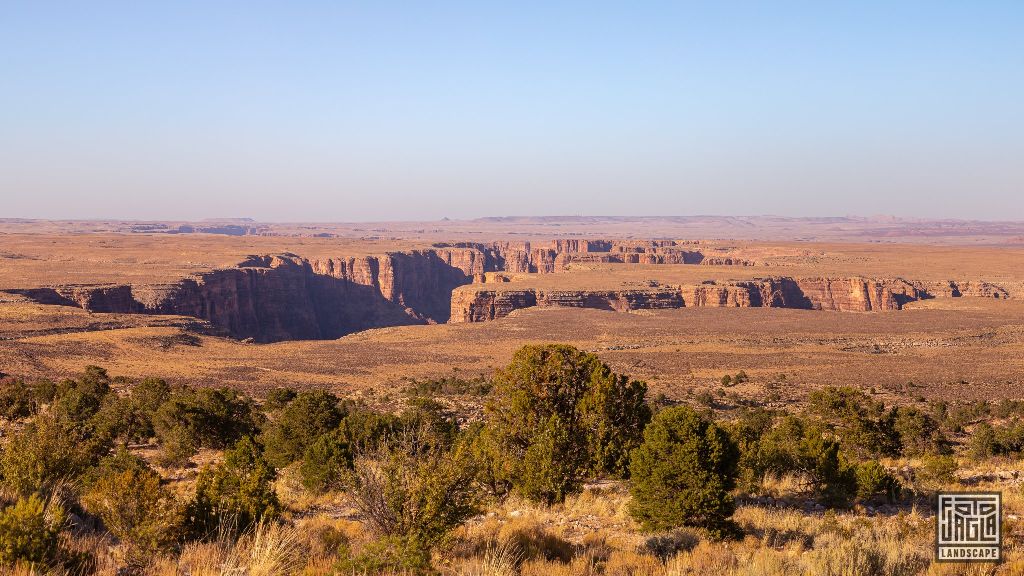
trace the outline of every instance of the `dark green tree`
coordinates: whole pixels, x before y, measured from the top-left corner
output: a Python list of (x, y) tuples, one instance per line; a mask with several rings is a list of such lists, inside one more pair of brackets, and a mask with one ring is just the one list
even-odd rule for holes
[(322, 390), (300, 392), (283, 408), (267, 428), (263, 436), (267, 459), (276, 467), (282, 468), (302, 457), (304, 452), (317, 438), (334, 430), (340, 423), (344, 414), (339, 407), (339, 399), (329, 392)]
[(633, 453), (631, 462), (632, 498), (630, 513), (646, 530), (662, 530), (685, 526), (693, 526), (707, 529), (710, 534), (719, 537), (731, 532), (733, 528), (730, 518), (734, 510), (734, 502), (729, 493), (735, 486), (739, 453), (735, 444), (724, 430), (685, 405), (664, 409), (657, 414), (644, 432), (644, 441)]
[(642, 429), (650, 417), (650, 411), (644, 403), (645, 385), (615, 374), (594, 355), (566, 345), (524, 346), (516, 352), (510, 364), (494, 378), (493, 398), (487, 407), (489, 426), (493, 427), (494, 454), (505, 459), (509, 483), (531, 499), (550, 503), (560, 501), (568, 494), (576, 491), (586, 474), (595, 472), (621, 474), (628, 470), (628, 454), (640, 441)]

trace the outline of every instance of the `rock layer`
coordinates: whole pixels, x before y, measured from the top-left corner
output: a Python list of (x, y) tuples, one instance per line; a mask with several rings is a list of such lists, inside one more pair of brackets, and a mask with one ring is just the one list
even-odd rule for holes
[[(477, 322), (502, 318), (517, 309), (529, 307), (580, 307), (622, 311), (664, 308), (699, 307), (766, 307), (837, 311), (875, 311), (898, 310), (907, 302), (936, 297), (926, 289), (927, 284), (911, 282), (901, 279), (833, 278), (809, 278), (772, 277), (763, 279), (719, 284), (711, 280), (698, 285), (644, 289), (557, 291), (517, 288), (506, 289), (477, 286), (468, 286), (456, 290), (452, 295), (451, 322)], [(979, 283), (948, 282), (953, 287), (968, 285), (972, 295), (1000, 298), (1009, 297), (1005, 290), (993, 285), (983, 289), (977, 287)], [(940, 296), (959, 296), (963, 294), (959, 289), (952, 289)]]

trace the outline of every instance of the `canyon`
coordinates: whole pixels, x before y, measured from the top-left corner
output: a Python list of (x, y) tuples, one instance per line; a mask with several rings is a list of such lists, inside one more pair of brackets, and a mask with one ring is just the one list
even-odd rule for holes
[[(374, 328), (406, 325), (494, 321), (526, 307), (586, 308), (621, 312), (691, 307), (780, 308), (849, 312), (899, 311), (907, 303), (939, 297), (1011, 298), (1011, 288), (982, 279), (909, 279), (898, 276), (870, 277), (859, 275), (813, 276), (791, 274), (805, 269), (786, 264), (793, 255), (700, 241), (656, 240), (556, 239), (537, 242), (438, 242), (419, 248), (342, 257), (320, 255), (308, 257), (289, 252), (248, 256), (232, 266), (190, 273), (168, 282), (55, 283), (47, 285), (6, 287), (6, 291), (43, 304), (74, 306), (94, 313), (171, 315), (205, 320), (216, 334), (259, 342), (331, 339)], [(685, 279), (661, 278), (665, 272), (686, 269)], [(627, 272), (651, 277), (639, 281), (618, 277)], [(576, 281), (588, 274), (601, 280), (595, 284)], [(534, 286), (541, 277), (553, 279), (544, 286)]]
[[(416, 223), (282, 224), (233, 220), (209, 222), (0, 221), (0, 373), (32, 379), (72, 376), (91, 363), (136, 379), (157, 374), (175, 382), (266, 391), (275, 386), (324, 387), (378, 401), (405, 388), (410, 379), (492, 374), (523, 344), (562, 341), (599, 354), (616, 370), (647, 380), (652, 393), (683, 401), (702, 391), (716, 393), (723, 375), (746, 371), (752, 381), (728, 390), (757, 401), (773, 394), (794, 402), (821, 384), (873, 387), (886, 402), (903, 401), (907, 382), (914, 381), (913, 394), (933, 398), (1021, 398), (1024, 382), (1024, 246), (1018, 242), (1021, 225), (964, 223), (697, 217), (645, 219), (560, 218)], [(772, 387), (779, 374), (786, 374), (786, 387)]]

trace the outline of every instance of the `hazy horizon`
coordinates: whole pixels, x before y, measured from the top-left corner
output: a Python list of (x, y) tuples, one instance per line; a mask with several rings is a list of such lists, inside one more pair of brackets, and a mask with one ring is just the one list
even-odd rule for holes
[(789, 217), (887, 214), (904, 218), (1021, 221), (1024, 217), (1024, 37), (1019, 32), (1024, 3), (993, 0), (960, 5), (923, 2), (763, 3), (527, 3), (505, 6), (471, 3), (336, 3), (312, 0), (280, 6), (263, 2), (93, 3), (9, 3), (0, 22), (0, 72), (6, 80), (0, 99), (0, 218), (180, 220), (250, 217), (262, 222), (353, 222), (463, 220), (507, 214), (603, 216), (780, 214)]

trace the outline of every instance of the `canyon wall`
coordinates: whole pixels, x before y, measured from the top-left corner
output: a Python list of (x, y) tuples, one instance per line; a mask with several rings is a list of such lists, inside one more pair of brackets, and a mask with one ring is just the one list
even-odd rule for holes
[(170, 314), (204, 319), (227, 336), (264, 342), (298, 339), (328, 339), (371, 328), (413, 324), (486, 321), (504, 317), (516, 309), (532, 307), (577, 307), (619, 311), (696, 306), (729, 307), (774, 307), (850, 311), (894, 310), (911, 301), (934, 296), (1007, 298), (1008, 291), (984, 281), (918, 283), (895, 279), (774, 277), (718, 284), (712, 281), (686, 286), (654, 286), (616, 290), (543, 290), (483, 282), (488, 272), (553, 273), (579, 263), (713, 264), (750, 265), (751, 261), (723, 257), (705, 258), (698, 243), (667, 241), (619, 241), (570, 239), (538, 244), (510, 242), (437, 244), (424, 249), (354, 257), (309, 259), (293, 254), (251, 256), (235, 267), (194, 274), (173, 283), (137, 285), (63, 285), (13, 290), (46, 304), (74, 305), (95, 312)]
[[(692, 307), (766, 307), (837, 311), (874, 311), (899, 310), (905, 303), (936, 296), (925, 287), (929, 284), (910, 282), (900, 279), (832, 278), (806, 278), (773, 277), (757, 280), (722, 283), (709, 281), (696, 285), (669, 287), (655, 287), (650, 289), (553, 291), (525, 288), (495, 288), (476, 285), (459, 288), (452, 295), (451, 322), (477, 322), (502, 318), (517, 309), (529, 307), (579, 307), (621, 311), (648, 309)], [(953, 288), (946, 292), (939, 292), (940, 296), (961, 296), (966, 288), (972, 296), (1006, 298), (1007, 291), (991, 284), (948, 282)]]
[(549, 273), (558, 271), (577, 261), (644, 261), (669, 263), (698, 260), (693, 249), (675, 249), (676, 242), (627, 242), (567, 240), (537, 246), (527, 242), (439, 244), (431, 248), (367, 256), (309, 260), (293, 254), (251, 256), (234, 268), (195, 274), (171, 284), (143, 285), (66, 285), (15, 290), (42, 303), (77, 306), (95, 312), (136, 313), (185, 315), (205, 319), (228, 336), (264, 342), (297, 339), (327, 339), (374, 327), (448, 322), (451, 312), (451, 294), (455, 288), (482, 278), (485, 273), (503, 271)]

